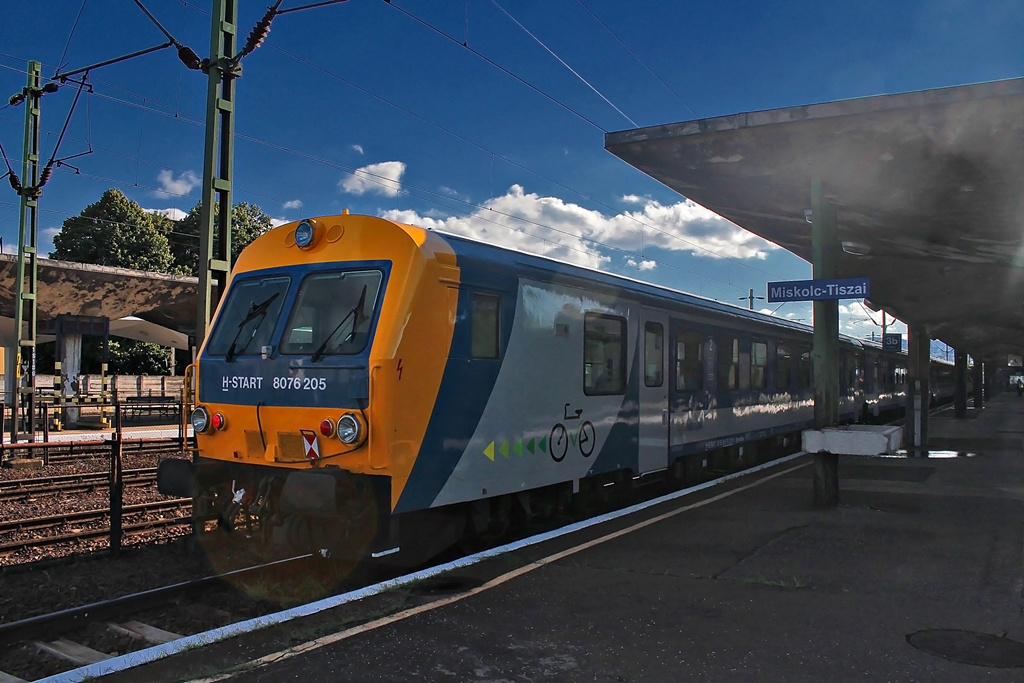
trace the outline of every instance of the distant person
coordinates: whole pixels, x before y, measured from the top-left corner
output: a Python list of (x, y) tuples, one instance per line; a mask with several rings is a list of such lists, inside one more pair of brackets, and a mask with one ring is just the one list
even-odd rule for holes
[(1020, 398), (1024, 392), (1024, 375), (1015, 375), (1016, 380), (1015, 383), (1016, 384), (1017, 394)]

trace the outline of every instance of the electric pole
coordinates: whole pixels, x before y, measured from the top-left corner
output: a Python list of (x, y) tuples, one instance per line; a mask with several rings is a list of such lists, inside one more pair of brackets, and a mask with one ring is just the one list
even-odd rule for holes
[(766, 298), (762, 296), (754, 296), (754, 291), (751, 287), (748, 291), (748, 296), (739, 298), (740, 301), (747, 300), (749, 310), (753, 310), (753, 303), (755, 299), (759, 300), (763, 300)]
[(325, 0), (285, 10), (278, 9), (284, 0), (277, 0), (251, 31), (243, 48), (236, 55), (237, 39), (237, 0), (213, 0), (210, 57), (202, 61), (202, 70), (208, 74), (206, 129), (200, 222), (199, 280), (194, 354), (201, 347), (209, 330), (210, 321), (216, 302), (212, 289), (216, 282), (218, 298), (225, 293), (231, 266), (231, 250), (235, 82), (242, 74), (241, 59), (256, 49), (268, 35), (272, 21), (277, 15), (343, 2), (347, 0)]
[[(19, 420), (24, 425), (29, 439), (34, 440), (34, 415), (35, 401), (34, 388), (37, 321), (37, 263), (38, 199), (41, 194), (39, 171), (40, 100), (44, 90), (41, 86), (41, 63), (32, 60), (28, 65), (26, 86), (20, 95), (11, 98), (11, 103), (16, 104), (19, 99), (25, 106), (25, 113), (22, 181), (11, 175), (11, 183), (20, 198), (18, 260), (15, 299), (15, 333), (18, 340), (17, 347), (14, 403), (12, 407), (11, 442), (16, 444), (22, 434), (18, 428)], [(55, 84), (47, 84), (47, 93), (58, 89)]]

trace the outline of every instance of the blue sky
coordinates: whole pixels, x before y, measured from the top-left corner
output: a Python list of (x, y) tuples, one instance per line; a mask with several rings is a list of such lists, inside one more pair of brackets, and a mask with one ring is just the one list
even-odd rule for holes
[[(235, 201), (253, 202), (279, 221), (351, 210), (470, 235), (745, 306), (748, 289), (763, 297), (766, 281), (810, 278), (808, 264), (706, 212), (603, 150), (604, 132), (758, 110), (1024, 76), (1019, 36), (1024, 32), (1024, 4), (1016, 0), (925, 0), (840, 2), (723, 0), (713, 4), (667, 0), (350, 0), (336, 5), (278, 16), (265, 43), (245, 59), (236, 92)], [(40, 248), (45, 255), (60, 224), (115, 186), (147, 209), (187, 211), (199, 201), (206, 91), (206, 76), (186, 69), (171, 48), (91, 72), (92, 94), (82, 96), (57, 157), (92, 151), (55, 172), (40, 201)], [(46, 77), (162, 43), (165, 37), (130, 0), (50, 0), (8, 2), (0, 29), (0, 102), (22, 89), (28, 59), (40, 60)], [(209, 55), (210, 0), (142, 0), (173, 36), (203, 56)], [(48, 160), (75, 94), (71, 84), (42, 100), (42, 156)], [(24, 109), (0, 108), (0, 141), (20, 175)], [(5, 182), (0, 188), (0, 234), (6, 252), (17, 246), (18, 198)], [(843, 302), (843, 330), (861, 337), (879, 329), (854, 302)], [(269, 2), (239, 2), (242, 37), (261, 18)], [(776, 315), (810, 320), (809, 305), (787, 303)], [(285, 0), (283, 10), (307, 0)], [(758, 310), (777, 309), (755, 300)]]

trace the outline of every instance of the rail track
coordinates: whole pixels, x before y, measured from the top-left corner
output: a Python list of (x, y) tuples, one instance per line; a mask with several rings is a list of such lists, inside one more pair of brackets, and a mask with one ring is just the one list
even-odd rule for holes
[[(18, 499), (63, 493), (75, 493), (89, 491), (109, 486), (110, 474), (98, 471), (73, 474), (26, 478), (0, 481), (0, 501)], [(123, 470), (122, 475), (125, 486), (133, 486), (150, 485), (156, 481), (156, 467)]]
[[(108, 437), (101, 440), (75, 441), (62, 442), (58, 441), (13, 444), (7, 443), (0, 444), (0, 461), (6, 462), (19, 457), (32, 457), (45, 459), (48, 464), (58, 464), (75, 462), (81, 460), (109, 457), (113, 444)], [(147, 437), (138, 439), (124, 438), (120, 442), (122, 454), (173, 454), (182, 452), (182, 440), (178, 438), (159, 438)]]
[(279, 577), (309, 572), (305, 564), (313, 561), (310, 555), (302, 555), (131, 594), (0, 625), (0, 650), (8, 653), (0, 658), (0, 682), (6, 675), (18, 680), (36, 680), (111, 657), (110, 652), (128, 652), (175, 640), (184, 636), (253, 617), (269, 609), (262, 599), (237, 588), (249, 585), (257, 586), (276, 581)]
[[(176, 526), (191, 525), (191, 499), (173, 499), (123, 506), (122, 511), (122, 532), (128, 534)], [(110, 509), (91, 510), (0, 522), (0, 534), (22, 535), (27, 533), (54, 529), (65, 525), (82, 526), (106, 522), (110, 515)], [(33, 534), (30, 538), (18, 538), (0, 543), (0, 553), (30, 548), (39, 548), (91, 539), (109, 537), (111, 532), (108, 525), (94, 528), (76, 528), (70, 532), (48, 535)]]

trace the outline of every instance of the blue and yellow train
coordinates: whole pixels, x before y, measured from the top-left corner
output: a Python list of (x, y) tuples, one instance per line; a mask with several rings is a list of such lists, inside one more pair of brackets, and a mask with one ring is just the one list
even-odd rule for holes
[[(161, 492), (195, 496), (197, 513), (219, 518), (229, 529), (244, 519), (268, 540), (352, 557), (394, 555), (413, 563), (467, 536), (501, 533), (515, 520), (551, 514), (576, 500), (658, 473), (682, 481), (703, 475), (708, 468), (734, 468), (769, 456), (813, 423), (811, 328), (672, 290), (383, 219), (346, 214), (283, 225), (256, 239), (239, 257), (196, 366), (197, 406), (191, 416), (199, 452), (194, 462), (165, 460), (158, 475)], [(902, 395), (900, 360), (853, 338), (841, 340), (841, 416), (847, 422), (897, 403)]]

